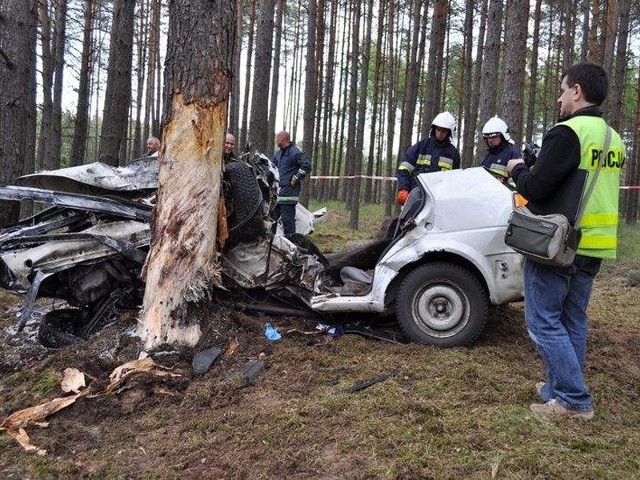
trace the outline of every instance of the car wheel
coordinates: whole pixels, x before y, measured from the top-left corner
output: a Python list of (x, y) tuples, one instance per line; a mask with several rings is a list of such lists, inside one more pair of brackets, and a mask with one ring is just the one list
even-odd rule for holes
[(436, 262), (421, 266), (409, 274), (401, 283), (396, 300), (396, 310), (400, 326), (404, 332), (417, 342), (436, 346), (447, 347), (467, 345), (475, 341), (483, 331), (487, 321), (489, 300), (485, 290), (476, 277), (466, 269), (458, 265), (444, 262)]
[(241, 241), (252, 240), (264, 235), (265, 229), (263, 214), (263, 208), (264, 202), (261, 191), (253, 171), (250, 166), (242, 162), (230, 162), (225, 167), (225, 182), (228, 187), (225, 197), (228, 201), (227, 205), (229, 238), (226, 246), (231, 247)]

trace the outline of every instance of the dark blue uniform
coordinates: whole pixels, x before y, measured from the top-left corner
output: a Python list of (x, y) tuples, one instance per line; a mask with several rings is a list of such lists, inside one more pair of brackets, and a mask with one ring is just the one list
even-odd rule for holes
[(397, 172), (398, 190), (410, 190), (416, 186), (415, 176), (421, 173), (433, 172), (460, 168), (460, 156), (456, 147), (451, 144), (448, 137), (445, 142), (439, 142), (432, 136), (417, 143), (407, 150), (402, 161), (399, 166)]
[(489, 152), (482, 163), (482, 165), (492, 173), (501, 178), (506, 179), (510, 176), (506, 169), (507, 162), (512, 159), (517, 159), (522, 158), (522, 153), (514, 146), (507, 141), (503, 139), (499, 145), (489, 148)]
[[(274, 157), (273, 161), (279, 172), (279, 186), (277, 202), (275, 213), (275, 221), (282, 217), (283, 229), (285, 235), (295, 233), (295, 209), (298, 202), (301, 189), (301, 181), (311, 169), (310, 163), (306, 156), (293, 144), (279, 150)], [(295, 176), (296, 180), (294, 185), (291, 184)]]

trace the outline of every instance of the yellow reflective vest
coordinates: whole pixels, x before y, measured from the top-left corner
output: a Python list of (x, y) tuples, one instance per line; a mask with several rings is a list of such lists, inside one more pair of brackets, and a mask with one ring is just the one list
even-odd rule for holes
[(576, 134), (580, 143), (580, 163), (578, 168), (588, 172), (587, 180), (583, 192), (583, 196), (592, 181), (599, 161), (601, 165), (596, 184), (587, 203), (580, 225), (582, 234), (577, 253), (586, 256), (600, 258), (616, 258), (618, 213), (620, 174), (624, 162), (625, 152), (624, 145), (618, 133), (612, 130), (612, 136), (607, 155), (601, 157), (606, 135), (606, 122), (599, 117), (581, 115), (557, 124), (570, 127)]

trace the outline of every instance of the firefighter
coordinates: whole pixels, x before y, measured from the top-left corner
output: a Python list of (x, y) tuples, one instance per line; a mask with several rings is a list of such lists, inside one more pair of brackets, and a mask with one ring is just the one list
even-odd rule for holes
[(431, 125), (430, 136), (420, 141), (407, 150), (402, 161), (399, 166), (397, 172), (398, 191), (396, 197), (397, 204), (401, 206), (405, 203), (411, 189), (417, 185), (415, 176), (421, 173), (444, 171), (460, 168), (460, 156), (458, 150), (451, 142), (456, 126), (456, 121), (452, 114), (446, 111), (438, 114), (433, 120)]
[(514, 142), (511, 138), (506, 122), (497, 116), (494, 116), (487, 121), (482, 130), (482, 135), (488, 148), (488, 152), (482, 164), (491, 173), (504, 183), (508, 180), (509, 174), (506, 169), (507, 162), (512, 159), (522, 158), (522, 153), (514, 146)]

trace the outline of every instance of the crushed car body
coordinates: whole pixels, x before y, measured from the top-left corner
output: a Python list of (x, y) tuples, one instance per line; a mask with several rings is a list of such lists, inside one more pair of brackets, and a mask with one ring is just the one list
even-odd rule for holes
[[(230, 236), (220, 255), (224, 283), (212, 293), (224, 305), (274, 314), (310, 315), (395, 314), (403, 331), (415, 341), (442, 346), (465, 345), (476, 340), (486, 325), (488, 307), (522, 299), (522, 257), (503, 243), (508, 217), (514, 206), (513, 193), (482, 168), (421, 175), (399, 217), (375, 239), (344, 252), (323, 255), (305, 235), (327, 211), (311, 212), (303, 208), (297, 219), (302, 233), (287, 237), (275, 232), (271, 215), (277, 191), (277, 171), (266, 156), (253, 152), (226, 166), (223, 187)], [(25, 326), (37, 297), (53, 297), (65, 300), (74, 311), (44, 317), (42, 324), (72, 322), (75, 315), (83, 324), (72, 331), (84, 337), (101, 326), (102, 317), (120, 307), (140, 305), (144, 286), (140, 273), (149, 248), (151, 212), (158, 179), (157, 159), (142, 159), (120, 168), (95, 164), (20, 177), (14, 186), (0, 187), (0, 200), (30, 200), (48, 205), (47, 209), (0, 232), (0, 283), (6, 289), (26, 295), (20, 315), (20, 328)]]

